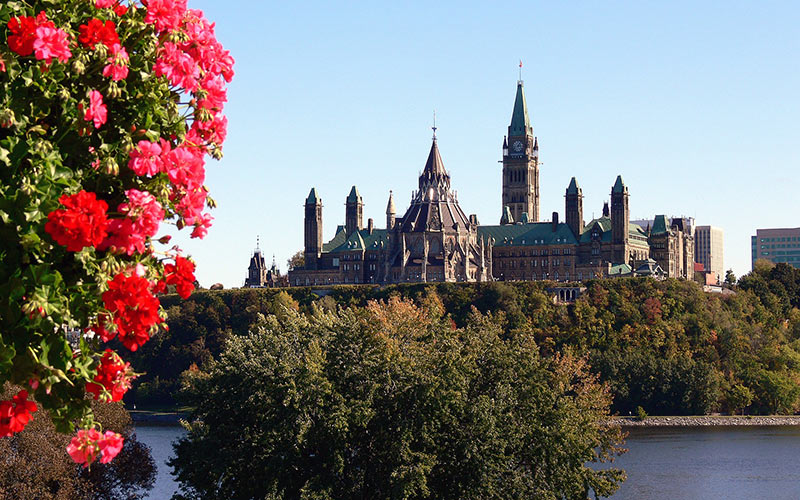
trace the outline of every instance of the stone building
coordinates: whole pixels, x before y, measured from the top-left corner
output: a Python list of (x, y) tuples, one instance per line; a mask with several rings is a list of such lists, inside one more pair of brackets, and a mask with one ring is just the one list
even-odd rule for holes
[(564, 221), (553, 211), (551, 221), (540, 221), (539, 163), (539, 144), (532, 127), (525, 98), (523, 82), (519, 80), (508, 133), (503, 140), (501, 210), (500, 224), (480, 226), (475, 215), (467, 216), (461, 207), (439, 153), (435, 131), (429, 155), (408, 208), (402, 217), (397, 217), (394, 198), (390, 190), (386, 213), (386, 228), (377, 229), (371, 219), (363, 226), (363, 200), (354, 185), (346, 199), (345, 224), (338, 226), (334, 238), (323, 243), (322, 228), (322, 200), (314, 187), (305, 202), (305, 267), (290, 270), (289, 281), (294, 286), (357, 283), (380, 283), (448, 281), (534, 280), (579, 281), (600, 277), (641, 275), (692, 278), (694, 271), (694, 246), (691, 228), (681, 220), (657, 216), (646, 228), (631, 221), (630, 193), (621, 176), (617, 176), (610, 190), (610, 202), (603, 207), (602, 216), (585, 223), (583, 213), (583, 191), (573, 176), (565, 192)]
[(244, 283), (244, 288), (270, 288), (288, 286), (288, 281), (286, 276), (282, 276), (275, 261), (274, 255), (271, 267), (267, 267), (265, 260), (257, 242), (256, 248), (254, 251), (249, 263), (247, 276)]
[(418, 189), (412, 193), (410, 205), (402, 217), (396, 217), (394, 195), (390, 192), (386, 213), (386, 228), (375, 228), (373, 220), (369, 219), (365, 228), (362, 223), (363, 201), (355, 185), (346, 199), (345, 224), (338, 227), (332, 240), (326, 243), (322, 242), (322, 200), (313, 187), (305, 203), (305, 266), (289, 272), (290, 285), (306, 285), (413, 282), (491, 281), (491, 243), (478, 239), (478, 224), (476, 215), (467, 216), (459, 205), (457, 193), (451, 190), (451, 179), (443, 164), (438, 147), (434, 129), (433, 141), (425, 166), (418, 180)]

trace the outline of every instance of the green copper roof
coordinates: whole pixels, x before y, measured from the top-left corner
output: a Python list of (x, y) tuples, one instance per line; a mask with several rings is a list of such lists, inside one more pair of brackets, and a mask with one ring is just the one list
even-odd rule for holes
[(655, 235), (658, 234), (662, 234), (667, 232), (667, 221), (665, 215), (656, 215), (653, 223), (653, 227), (651, 229), (651, 234)]
[(362, 199), (358, 191), (356, 185), (352, 186), (351, 190), (346, 200), (346, 202), (351, 203), (357, 203), (361, 202)]
[(516, 224), (489, 226), (478, 226), (478, 236), (486, 240), (493, 239), (494, 245), (499, 247), (514, 246), (553, 245), (564, 244), (578, 244), (570, 228), (564, 223), (558, 224), (554, 232), (552, 222), (541, 222), (539, 223)]
[(518, 82), (517, 90), (512, 118), (509, 130), (509, 136), (514, 136), (532, 134), (530, 123), (522, 81)]
[(627, 264), (616, 264), (612, 265), (609, 271), (609, 276), (622, 275), (626, 275), (632, 273), (632, 268)]
[(578, 185), (575, 177), (572, 177), (569, 185), (566, 192), (567, 195), (574, 194), (578, 194), (579, 187)]
[(600, 217), (589, 222), (584, 228), (584, 230), (580, 236), (580, 242), (584, 243), (593, 241), (591, 235), (595, 228), (601, 237), (600, 242), (610, 242), (612, 239), (612, 225), (610, 217)]
[(529, 222), (529, 218), (527, 212), (523, 212), (520, 217), (520, 218), (519, 222), (523, 223), (527, 223)]
[(340, 225), (333, 239), (328, 242), (323, 244), (323, 252), (337, 253), (356, 250), (367, 250), (380, 248), (381, 244), (388, 245), (388, 231), (385, 229), (374, 229), (371, 235), (368, 229), (362, 229), (358, 231), (354, 231), (348, 239), (346, 235), (345, 227)]
[(612, 193), (620, 193), (624, 192), (624, 188), (625, 188), (621, 175), (618, 175), (616, 179), (615, 183), (612, 189)]
[(321, 202), (321, 200), (318, 196), (315, 188), (313, 186), (306, 200), (306, 204), (315, 204), (319, 202)]

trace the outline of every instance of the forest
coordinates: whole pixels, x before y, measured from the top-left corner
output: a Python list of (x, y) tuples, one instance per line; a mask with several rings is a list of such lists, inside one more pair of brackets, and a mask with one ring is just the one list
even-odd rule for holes
[(141, 408), (174, 408), (189, 404), (192, 382), (212, 369), (231, 339), (248, 336), (265, 317), (273, 316), (280, 321), (297, 314), (311, 317), (333, 312), (356, 311), (395, 299), (407, 299), (433, 320), (450, 324), (454, 330), (466, 327), (475, 311), (489, 319), (506, 339), (530, 338), (544, 359), (566, 354), (586, 359), (590, 368), (610, 390), (612, 414), (629, 415), (640, 407), (649, 415), (698, 415), (719, 412), (733, 414), (793, 414), (800, 408), (800, 271), (787, 265), (758, 262), (754, 270), (740, 279), (727, 293), (706, 293), (696, 282), (672, 279), (624, 278), (587, 281), (582, 295), (572, 303), (557, 303), (549, 290), (560, 285), (552, 282), (514, 282), (415, 284), (382, 286), (340, 286), (325, 288), (198, 290), (186, 301), (173, 294), (161, 299), (168, 313), (169, 332), (161, 332), (132, 356), (132, 365), (142, 374), (125, 400)]

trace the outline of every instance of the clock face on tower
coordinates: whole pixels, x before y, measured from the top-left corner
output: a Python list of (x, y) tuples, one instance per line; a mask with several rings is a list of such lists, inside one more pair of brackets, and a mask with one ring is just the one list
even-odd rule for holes
[(522, 142), (518, 140), (519, 141), (515, 141), (512, 146), (513, 150), (518, 153), (522, 151), (523, 147), (523, 143)]

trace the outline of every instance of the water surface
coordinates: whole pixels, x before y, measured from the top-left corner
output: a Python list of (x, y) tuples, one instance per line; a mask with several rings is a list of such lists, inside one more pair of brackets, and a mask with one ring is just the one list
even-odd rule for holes
[(626, 446), (630, 451), (616, 459), (615, 465), (626, 470), (629, 477), (612, 500), (701, 499), (743, 499), (800, 500), (800, 427), (766, 426), (761, 427), (684, 427), (662, 428), (631, 428)]

